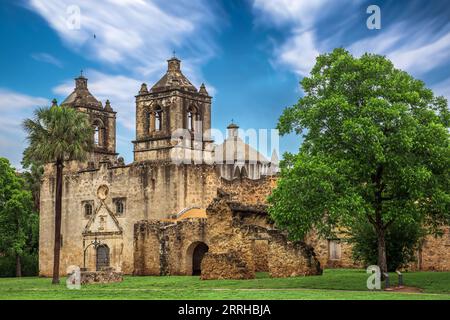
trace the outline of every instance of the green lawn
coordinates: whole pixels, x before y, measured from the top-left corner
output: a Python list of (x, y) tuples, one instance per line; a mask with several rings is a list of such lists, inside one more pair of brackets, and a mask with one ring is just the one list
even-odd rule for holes
[[(190, 276), (140, 277), (125, 276), (123, 283), (86, 285), (79, 290), (70, 290), (65, 287), (65, 279), (61, 280), (61, 285), (57, 286), (51, 285), (51, 279), (45, 278), (0, 278), (0, 299), (371, 299), (445, 299), (450, 300), (450, 272), (414, 272), (404, 273), (404, 281), (407, 286), (422, 288), (423, 293), (415, 293), (375, 292), (367, 290), (366, 285), (367, 275), (364, 270), (328, 269), (320, 276), (285, 278), (269, 278), (267, 274), (261, 272), (254, 280), (216, 280), (202, 281), (197, 277)], [(395, 274), (391, 274), (391, 283), (395, 285), (397, 280)]]

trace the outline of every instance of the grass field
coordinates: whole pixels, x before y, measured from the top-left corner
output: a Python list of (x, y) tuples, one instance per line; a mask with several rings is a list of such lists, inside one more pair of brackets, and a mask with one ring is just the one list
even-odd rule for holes
[[(320, 276), (285, 278), (270, 278), (264, 273), (259, 273), (256, 279), (248, 280), (218, 280), (200, 281), (199, 277), (189, 276), (141, 277), (125, 276), (123, 283), (105, 284), (98, 284), (82, 286), (81, 290), (70, 290), (65, 287), (65, 278), (58, 286), (51, 285), (51, 279), (45, 278), (0, 278), (0, 299), (343, 299), (367, 299), (372, 300), (387, 299), (392, 300), (403, 299), (450, 300), (450, 272), (414, 272), (404, 273), (404, 281), (405, 285), (422, 289), (422, 293), (404, 293), (380, 291), (376, 292), (367, 290), (366, 285), (367, 275), (364, 270), (328, 269)], [(395, 274), (391, 274), (391, 284), (396, 285), (397, 278)]]

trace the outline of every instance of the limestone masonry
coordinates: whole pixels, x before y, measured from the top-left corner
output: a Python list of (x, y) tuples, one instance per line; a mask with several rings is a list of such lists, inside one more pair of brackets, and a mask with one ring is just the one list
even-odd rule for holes
[[(75, 79), (75, 89), (61, 104), (88, 114), (94, 130), (95, 147), (86, 162), (66, 162), (64, 170), (62, 213), (62, 236), (60, 274), (65, 274), (68, 266), (80, 266), (87, 276), (92, 271), (103, 271), (107, 277), (124, 274), (145, 275), (200, 275), (202, 279), (246, 279), (255, 277), (255, 272), (264, 271), (275, 277), (322, 274), (322, 267), (360, 267), (351, 258), (351, 248), (339, 239), (320, 240), (311, 235), (303, 242), (292, 243), (274, 225), (267, 214), (266, 199), (276, 184), (278, 168), (275, 153), (270, 161), (239, 137), (239, 127), (232, 122), (228, 127), (228, 136), (222, 144), (217, 145), (211, 138), (211, 98), (203, 84), (198, 89), (181, 73), (180, 60), (174, 57), (169, 60), (166, 74), (150, 89), (143, 83), (136, 97), (136, 137), (133, 143), (134, 161), (128, 165), (116, 152), (116, 113), (108, 99), (104, 105), (89, 92), (86, 78), (82, 76)], [(54, 219), (55, 177), (53, 165), (47, 164), (41, 186), (39, 266), (41, 276), (50, 276), (52, 272)], [(439, 270), (450, 270), (449, 235), (447, 229), (444, 237), (427, 239), (420, 250), (417, 264), (413, 268)], [(94, 274), (85, 281), (103, 281)]]

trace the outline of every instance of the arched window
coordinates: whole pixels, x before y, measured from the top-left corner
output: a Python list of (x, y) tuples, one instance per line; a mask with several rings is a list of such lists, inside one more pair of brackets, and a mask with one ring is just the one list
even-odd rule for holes
[(163, 111), (158, 107), (155, 111), (155, 131), (161, 131), (162, 129), (162, 115)]
[(191, 107), (188, 109), (187, 116), (187, 129), (190, 130), (194, 130), (195, 128), (195, 122), (197, 118), (197, 109), (196, 111), (195, 107)]
[(94, 143), (97, 147), (99, 145), (100, 139), (99, 140), (100, 133), (99, 135), (100, 131), (98, 126), (97, 124), (94, 128)]
[(194, 116), (192, 111), (188, 111), (187, 118), (187, 122), (188, 128), (189, 130), (193, 130), (194, 128)]
[(105, 128), (101, 120), (97, 119), (93, 122), (94, 130), (94, 142), (95, 146), (104, 146), (106, 143), (105, 139), (106, 137), (105, 132)]

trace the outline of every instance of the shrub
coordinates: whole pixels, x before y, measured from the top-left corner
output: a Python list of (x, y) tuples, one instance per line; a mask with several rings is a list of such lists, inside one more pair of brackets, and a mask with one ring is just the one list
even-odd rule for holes
[[(405, 266), (409, 263), (415, 260), (415, 255), (418, 245), (424, 234), (424, 229), (415, 224), (401, 223), (396, 222), (386, 232), (386, 245), (387, 267), (390, 272), (394, 271)], [(361, 223), (352, 230), (352, 233), (349, 241), (353, 244), (352, 254), (355, 261), (359, 260), (364, 262), (367, 265), (376, 265), (378, 258), (377, 236), (372, 225), (368, 223)]]

